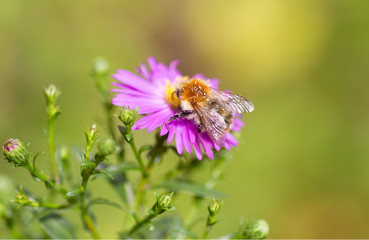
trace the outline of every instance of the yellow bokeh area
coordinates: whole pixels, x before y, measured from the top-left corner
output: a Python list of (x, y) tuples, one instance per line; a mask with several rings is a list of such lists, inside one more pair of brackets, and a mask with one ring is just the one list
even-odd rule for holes
[[(5, 142), (7, 138), (18, 138), (30, 144), (32, 154), (42, 151), (46, 152), (39, 157), (38, 164), (47, 173), (52, 172), (48, 159), (46, 107), (42, 89), (52, 83), (62, 90), (59, 102), (62, 113), (56, 122), (55, 145), (67, 144), (75, 149), (82, 148), (86, 142), (82, 131), (96, 123), (102, 138), (107, 132), (104, 121), (104, 113), (94, 81), (89, 75), (90, 63), (100, 55), (109, 61), (111, 75), (119, 68), (136, 72), (136, 67), (151, 56), (167, 64), (176, 59), (180, 60), (179, 69), (184, 77), (200, 73), (210, 78), (219, 78), (221, 90), (230, 90), (249, 99), (255, 106), (254, 112), (244, 115), (245, 126), (240, 135), (239, 146), (231, 150), (232, 162), (225, 170), (225, 178), (214, 188), (227, 194), (218, 217), (220, 221), (209, 234), (210, 238), (218, 237), (237, 229), (241, 218), (263, 218), (269, 223), (271, 230), (270, 238), (368, 238), (369, 231), (369, 0), (239, 0), (231, 1), (209, 0), (182, 0), (132, 1), (110, 0), (53, 1), (45, 0), (0, 0), (0, 141)], [(99, 230), (104, 238), (115, 238), (123, 223), (117, 210), (99, 205), (96, 209)], [(0, 174), (8, 176), (15, 185), (22, 185), (41, 195), (45, 192), (43, 184), (33, 181), (24, 169), (14, 168), (4, 160), (0, 160)], [(98, 179), (90, 185), (94, 196), (103, 196), (115, 201), (120, 201), (115, 192), (102, 180)], [(135, 132), (137, 146), (154, 142), (154, 134), (140, 129)], [(169, 155), (155, 170), (158, 176), (164, 168), (175, 165), (174, 155)], [(80, 236), (88, 238), (88, 234), (84, 232), (77, 216), (71, 215), (72, 222), (80, 226)], [(73, 174), (79, 180), (79, 163), (75, 160)], [(204, 182), (209, 173), (205, 172), (195, 180)], [(187, 211), (178, 202), (177, 210), (181, 215)], [(206, 218), (206, 205), (202, 213)], [(0, 237), (4, 228), (0, 224)], [(191, 201), (185, 197), (180, 202)]]

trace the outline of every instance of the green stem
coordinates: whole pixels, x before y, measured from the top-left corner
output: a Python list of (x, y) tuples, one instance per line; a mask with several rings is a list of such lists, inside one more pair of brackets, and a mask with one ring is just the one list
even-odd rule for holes
[(111, 111), (113, 106), (110, 101), (111, 100), (106, 101), (106, 99), (103, 104), (104, 104), (105, 113), (108, 127), (110, 134), (115, 141), (116, 141), (116, 138), (114, 128), (112, 115), (112, 111)]
[[(133, 152), (138, 162), (143, 178), (146, 178), (146, 173), (145, 166), (142, 159), (141, 155), (138, 151), (136, 146), (135, 143), (133, 136), (128, 141), (129, 145), (130, 145)], [(127, 134), (133, 135), (132, 134), (132, 130), (129, 128), (127, 128)]]
[(100, 239), (100, 237), (95, 227), (91, 218), (88, 214), (83, 214), (83, 221), (85, 225), (88, 229), (90, 233), (92, 238), (95, 239)]
[(60, 184), (56, 184), (55, 181), (52, 180), (44, 174), (38, 169), (28, 161), (26, 165), (25, 166), (31, 174), (34, 177), (45, 183), (45, 184), (47, 188), (50, 188), (58, 192), (65, 198), (68, 191), (62, 186)]
[(140, 209), (138, 209), (143, 197), (146, 186), (150, 178), (153, 167), (154, 166), (155, 156), (152, 156), (145, 171), (145, 176), (144, 174), (140, 181), (140, 182), (136, 191), (136, 195), (135, 199), (134, 210), (135, 208), (137, 212)]
[(83, 177), (82, 182), (80, 187), (81, 189), (80, 207), (81, 213), (81, 219), (84, 224), (89, 231), (91, 235), (91, 237), (95, 239), (99, 239), (100, 238), (98, 233), (90, 216), (87, 211), (87, 208), (85, 202), (85, 198), (87, 186), (88, 181), (90, 176), (88, 175), (87, 177)]
[(157, 214), (153, 214), (153, 213), (147, 216), (142, 220), (136, 223), (129, 232), (129, 234), (133, 234), (134, 233), (138, 230), (143, 226), (148, 223), (154, 218), (159, 215)]
[(49, 146), (50, 160), (51, 158), (52, 171), (53, 177), (58, 184), (59, 182), (59, 178), (57, 174), (57, 168), (55, 156), (55, 152), (54, 139), (55, 120), (53, 120), (49, 119), (48, 123), (49, 127), (49, 136), (48, 140)]
[(202, 239), (205, 239), (210, 231), (212, 227), (212, 226), (207, 225), (202, 236)]
[(40, 206), (41, 207), (52, 209), (63, 209), (68, 208), (72, 205), (69, 204), (66, 204), (62, 205), (51, 203), (41, 203)]

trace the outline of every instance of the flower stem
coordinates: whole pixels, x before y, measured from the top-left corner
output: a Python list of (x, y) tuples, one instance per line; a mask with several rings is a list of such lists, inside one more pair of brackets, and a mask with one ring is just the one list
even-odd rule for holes
[(138, 162), (142, 175), (143, 178), (147, 178), (146, 177), (147, 172), (146, 174), (145, 166), (142, 159), (141, 155), (138, 151), (132, 134), (132, 130), (129, 128), (127, 128), (127, 135), (129, 135), (132, 137), (129, 139), (127, 139), (128, 142), (131, 147), (132, 150), (134, 154), (136, 159)]
[(55, 152), (54, 139), (55, 120), (50, 119), (48, 122), (49, 128), (49, 132), (48, 130), (49, 135), (48, 142), (49, 146), (50, 160), (51, 158), (52, 171), (53, 177), (58, 184), (60, 182), (57, 173), (57, 168), (55, 156)]
[(202, 239), (205, 239), (210, 231), (212, 227), (213, 226), (207, 225), (202, 236)]
[(134, 225), (130, 231), (129, 230), (129, 234), (133, 234), (134, 233), (138, 230), (144, 225), (150, 222), (153, 218), (157, 216), (157, 214), (151, 214), (147, 216), (141, 221), (140, 221)]
[(87, 211), (87, 208), (85, 203), (85, 199), (87, 184), (90, 176), (89, 175), (85, 177), (83, 177), (82, 182), (80, 187), (81, 191), (80, 205), (81, 215), (81, 219), (84, 224), (89, 231), (93, 239), (98, 239), (100, 238), (98, 233), (90, 216)]
[(154, 218), (159, 215), (155, 213), (153, 213), (148, 215), (144, 218), (144, 219), (138, 222), (133, 226), (129, 232), (129, 234), (133, 234), (134, 233), (138, 230), (143, 226), (148, 223)]
[(134, 210), (135, 208), (137, 212), (139, 207), (139, 206), (142, 200), (147, 183), (150, 178), (151, 173), (154, 165), (155, 158), (156, 157), (152, 156), (145, 171), (145, 176), (144, 174), (140, 181), (140, 182), (136, 191), (136, 195), (135, 199)]
[(66, 204), (62, 205), (50, 203), (41, 203), (40, 206), (41, 207), (52, 209), (65, 209), (71, 206), (70, 204)]
[(46, 187), (55, 190), (55, 191), (60, 193), (65, 199), (66, 197), (67, 191), (64, 187), (59, 184), (57, 184), (43, 173), (28, 161), (27, 162), (25, 166), (31, 174), (34, 177), (45, 183)]

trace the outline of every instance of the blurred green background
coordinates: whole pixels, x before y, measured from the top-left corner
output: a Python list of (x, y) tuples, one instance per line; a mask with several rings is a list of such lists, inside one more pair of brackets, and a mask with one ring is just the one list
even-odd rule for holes
[[(226, 170), (227, 178), (216, 187), (229, 195), (219, 216), (222, 221), (208, 237), (216, 237), (237, 228), (241, 216), (264, 218), (270, 223), (272, 238), (369, 238), (369, 37), (369, 0), (314, 0), (298, 1), (290, 0), (198, 1), (192, 0), (180, 1), (160, 0), (156, 1), (86, 0), (81, 1), (15, 0), (0, 0), (0, 114), (0, 138), (3, 142), (9, 137), (17, 137), (31, 144), (31, 152), (47, 151), (46, 119), (43, 87), (53, 83), (63, 91), (59, 102), (62, 112), (56, 124), (56, 144), (84, 145), (83, 130), (96, 122), (103, 128), (103, 113), (98, 94), (88, 73), (91, 61), (98, 56), (104, 56), (110, 63), (112, 73), (119, 67), (135, 71), (135, 67), (149, 56), (156, 56), (159, 61), (168, 63), (174, 59), (181, 59), (179, 70), (188, 76), (198, 73), (221, 79), (221, 89), (229, 89), (250, 99), (255, 105), (255, 111), (247, 115), (239, 147), (232, 150), (234, 158), (232, 163)], [(26, 171), (14, 168), (5, 161), (0, 161), (0, 173), (9, 176), (15, 182), (37, 190), (44, 186), (33, 182)], [(101, 207), (102, 213), (99, 229), (106, 238), (115, 237), (122, 223), (110, 216), (117, 211)], [(145, 131), (139, 131), (140, 144), (149, 143), (153, 137)], [(114, 198), (115, 194), (98, 182), (97, 189)], [(39, 161), (44, 163), (48, 158), (46, 153)]]

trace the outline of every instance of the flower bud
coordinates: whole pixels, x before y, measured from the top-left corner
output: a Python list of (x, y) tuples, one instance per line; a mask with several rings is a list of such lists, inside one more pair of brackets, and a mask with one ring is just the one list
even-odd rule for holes
[(172, 207), (173, 198), (173, 194), (174, 194), (172, 191), (171, 193), (167, 193), (160, 195), (158, 199), (157, 198), (159, 208), (164, 209), (168, 209)]
[(93, 124), (93, 125), (89, 130), (85, 131), (86, 140), (86, 144), (92, 146), (96, 140), (98, 136), (96, 126), (96, 124)]
[(169, 192), (171, 193), (160, 194), (154, 193), (156, 196), (157, 201), (149, 212), (149, 213), (154, 214), (161, 214), (166, 211), (169, 211), (175, 209), (173, 205), (173, 196), (174, 192)]
[(218, 202), (217, 200), (213, 200), (208, 206), (208, 210), (210, 215), (213, 216), (214, 216), (219, 212), (220, 208), (223, 204), (223, 202)]
[(127, 107), (123, 107), (118, 117), (122, 122), (125, 126), (127, 128), (131, 128), (133, 126), (135, 118), (136, 118), (138, 111), (138, 107), (136, 107), (133, 111), (131, 110)]
[(208, 208), (209, 214), (207, 222), (208, 227), (209, 226), (211, 226), (217, 223), (219, 221), (216, 221), (216, 216), (219, 212), (220, 208), (223, 204), (223, 201), (219, 202), (218, 200), (213, 200), (210, 204), (209, 202)]
[(265, 220), (261, 219), (257, 219), (255, 220), (249, 221), (246, 225), (244, 232), (244, 238), (249, 239), (266, 239), (269, 233), (269, 228), (268, 224)]
[(69, 148), (63, 145), (60, 147), (60, 153), (59, 151), (60, 157), (63, 161), (69, 159), (69, 155), (70, 153)]
[(98, 154), (101, 156), (107, 156), (113, 154), (117, 150), (117, 146), (114, 140), (110, 138), (108, 138), (103, 140), (98, 143)]
[(46, 98), (47, 104), (48, 105), (55, 105), (56, 101), (59, 96), (61, 92), (55, 87), (56, 86), (51, 84), (46, 88), (44, 88), (44, 93)]
[(26, 205), (34, 207), (38, 207), (40, 206), (39, 202), (38, 202), (33, 199), (28, 197), (24, 192), (22, 186), (20, 186), (20, 190), (15, 194), (17, 194), (16, 197), (15, 201), (20, 204), (22, 205)]
[(91, 68), (91, 72), (92, 76), (105, 75), (107, 75), (109, 67), (108, 63), (104, 58), (100, 57), (97, 57), (93, 62)]
[(90, 158), (90, 154), (93, 146), (98, 136), (95, 123), (89, 130), (85, 131), (84, 131), (86, 139), (86, 148), (85, 157), (84, 161), (88, 161)]
[(7, 159), (9, 163), (14, 163), (15, 167), (22, 166), (26, 165), (28, 163), (29, 159), (29, 153), (26, 146), (19, 139), (15, 139), (9, 138), (3, 145), (3, 154), (6, 159)]

